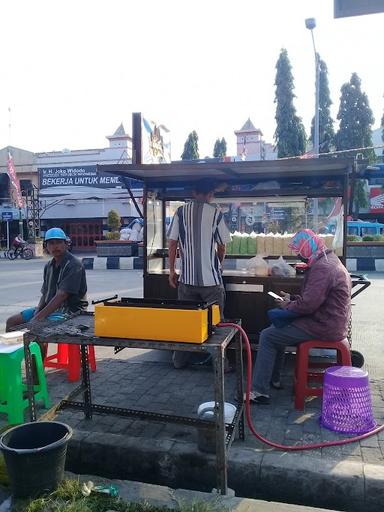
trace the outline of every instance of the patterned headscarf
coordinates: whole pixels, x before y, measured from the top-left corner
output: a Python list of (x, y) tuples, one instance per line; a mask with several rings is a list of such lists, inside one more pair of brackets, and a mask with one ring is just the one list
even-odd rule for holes
[(322, 238), (315, 234), (312, 230), (308, 229), (304, 229), (297, 232), (292, 239), (289, 245), (289, 247), (297, 253), (304, 258), (308, 259), (309, 265), (318, 254), (326, 249), (326, 246)]

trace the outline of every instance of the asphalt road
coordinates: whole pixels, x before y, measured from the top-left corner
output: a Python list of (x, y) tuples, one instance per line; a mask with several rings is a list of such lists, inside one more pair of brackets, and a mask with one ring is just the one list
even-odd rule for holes
[[(30, 261), (19, 260), (11, 261), (0, 258), (0, 332), (4, 330), (6, 318), (28, 307), (36, 306), (39, 300), (44, 266), (48, 260), (44, 259), (28, 260)], [(114, 295), (138, 297), (142, 296), (142, 271), (132, 270), (128, 271), (114, 270), (92, 270), (87, 272), (88, 294), (89, 301), (107, 297)]]
[[(367, 276), (373, 282), (369, 288), (353, 300), (353, 348), (363, 353), (366, 360), (366, 365), (371, 377), (383, 378), (384, 372), (383, 341), (383, 309), (384, 287), (384, 274), (372, 273)], [(40, 296), (43, 268), (47, 260), (41, 259), (27, 261), (21, 260), (11, 261), (0, 258), (0, 332), (4, 330), (5, 322), (7, 317), (26, 308), (37, 304)], [(142, 271), (128, 270), (91, 270), (87, 272), (88, 294), (89, 301), (114, 295), (138, 297), (142, 296)]]

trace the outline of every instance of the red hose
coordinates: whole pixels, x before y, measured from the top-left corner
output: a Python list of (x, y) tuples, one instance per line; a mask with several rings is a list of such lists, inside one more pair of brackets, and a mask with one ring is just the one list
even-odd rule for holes
[(252, 422), (250, 406), (251, 378), (252, 380), (252, 359), (250, 343), (246, 332), (236, 323), (225, 322), (219, 324), (219, 327), (235, 327), (240, 333), (244, 342), (247, 355), (247, 371), (246, 392), (245, 407), (246, 419), (250, 430), (255, 437), (262, 442), (276, 449), (287, 451), (299, 451), (334, 446), (344, 445), (364, 439), (378, 433), (384, 429), (384, 425), (379, 426), (372, 430), (366, 433), (353, 437), (340, 440), (320, 443), (300, 445), (284, 445), (269, 440), (259, 434), (255, 429)]

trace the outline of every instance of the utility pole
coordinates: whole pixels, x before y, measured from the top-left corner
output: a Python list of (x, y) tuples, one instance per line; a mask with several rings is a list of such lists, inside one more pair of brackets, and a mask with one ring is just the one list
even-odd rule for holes
[(40, 238), (40, 211), (41, 207), (40, 202), (39, 191), (33, 184), (32, 188), (31, 193), (27, 195), (26, 199), (27, 203), (27, 216), (28, 234), (28, 238), (32, 239), (35, 244), (36, 238)]

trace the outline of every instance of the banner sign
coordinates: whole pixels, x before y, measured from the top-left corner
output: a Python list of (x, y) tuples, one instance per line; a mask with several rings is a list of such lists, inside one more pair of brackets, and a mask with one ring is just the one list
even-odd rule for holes
[(384, 213), (384, 192), (382, 187), (371, 187), (370, 190), (370, 197), (369, 199), (370, 203), (369, 212), (372, 213)]
[[(50, 189), (52, 193), (59, 189), (69, 194), (80, 192), (86, 188), (110, 189), (121, 188), (125, 188), (119, 176), (115, 176), (109, 173), (105, 173), (96, 169), (96, 165), (89, 165), (85, 166), (52, 167), (42, 168), (38, 168), (40, 190)], [(128, 185), (132, 188), (142, 188), (142, 183), (131, 178)]]
[(103, 188), (113, 188), (117, 186), (122, 187), (123, 185), (119, 177), (97, 171), (95, 165), (90, 166), (72, 167), (60, 167), (38, 168), (40, 189), (44, 189), (52, 187), (74, 187), (79, 186)]
[(155, 123), (142, 117), (142, 164), (152, 164), (171, 163), (171, 147), (170, 132), (164, 125)]
[(23, 199), (21, 194), (20, 183), (16, 173), (11, 153), (8, 153), (7, 170), (10, 182), (10, 194), (13, 199), (13, 203), (19, 208), (23, 208)]

